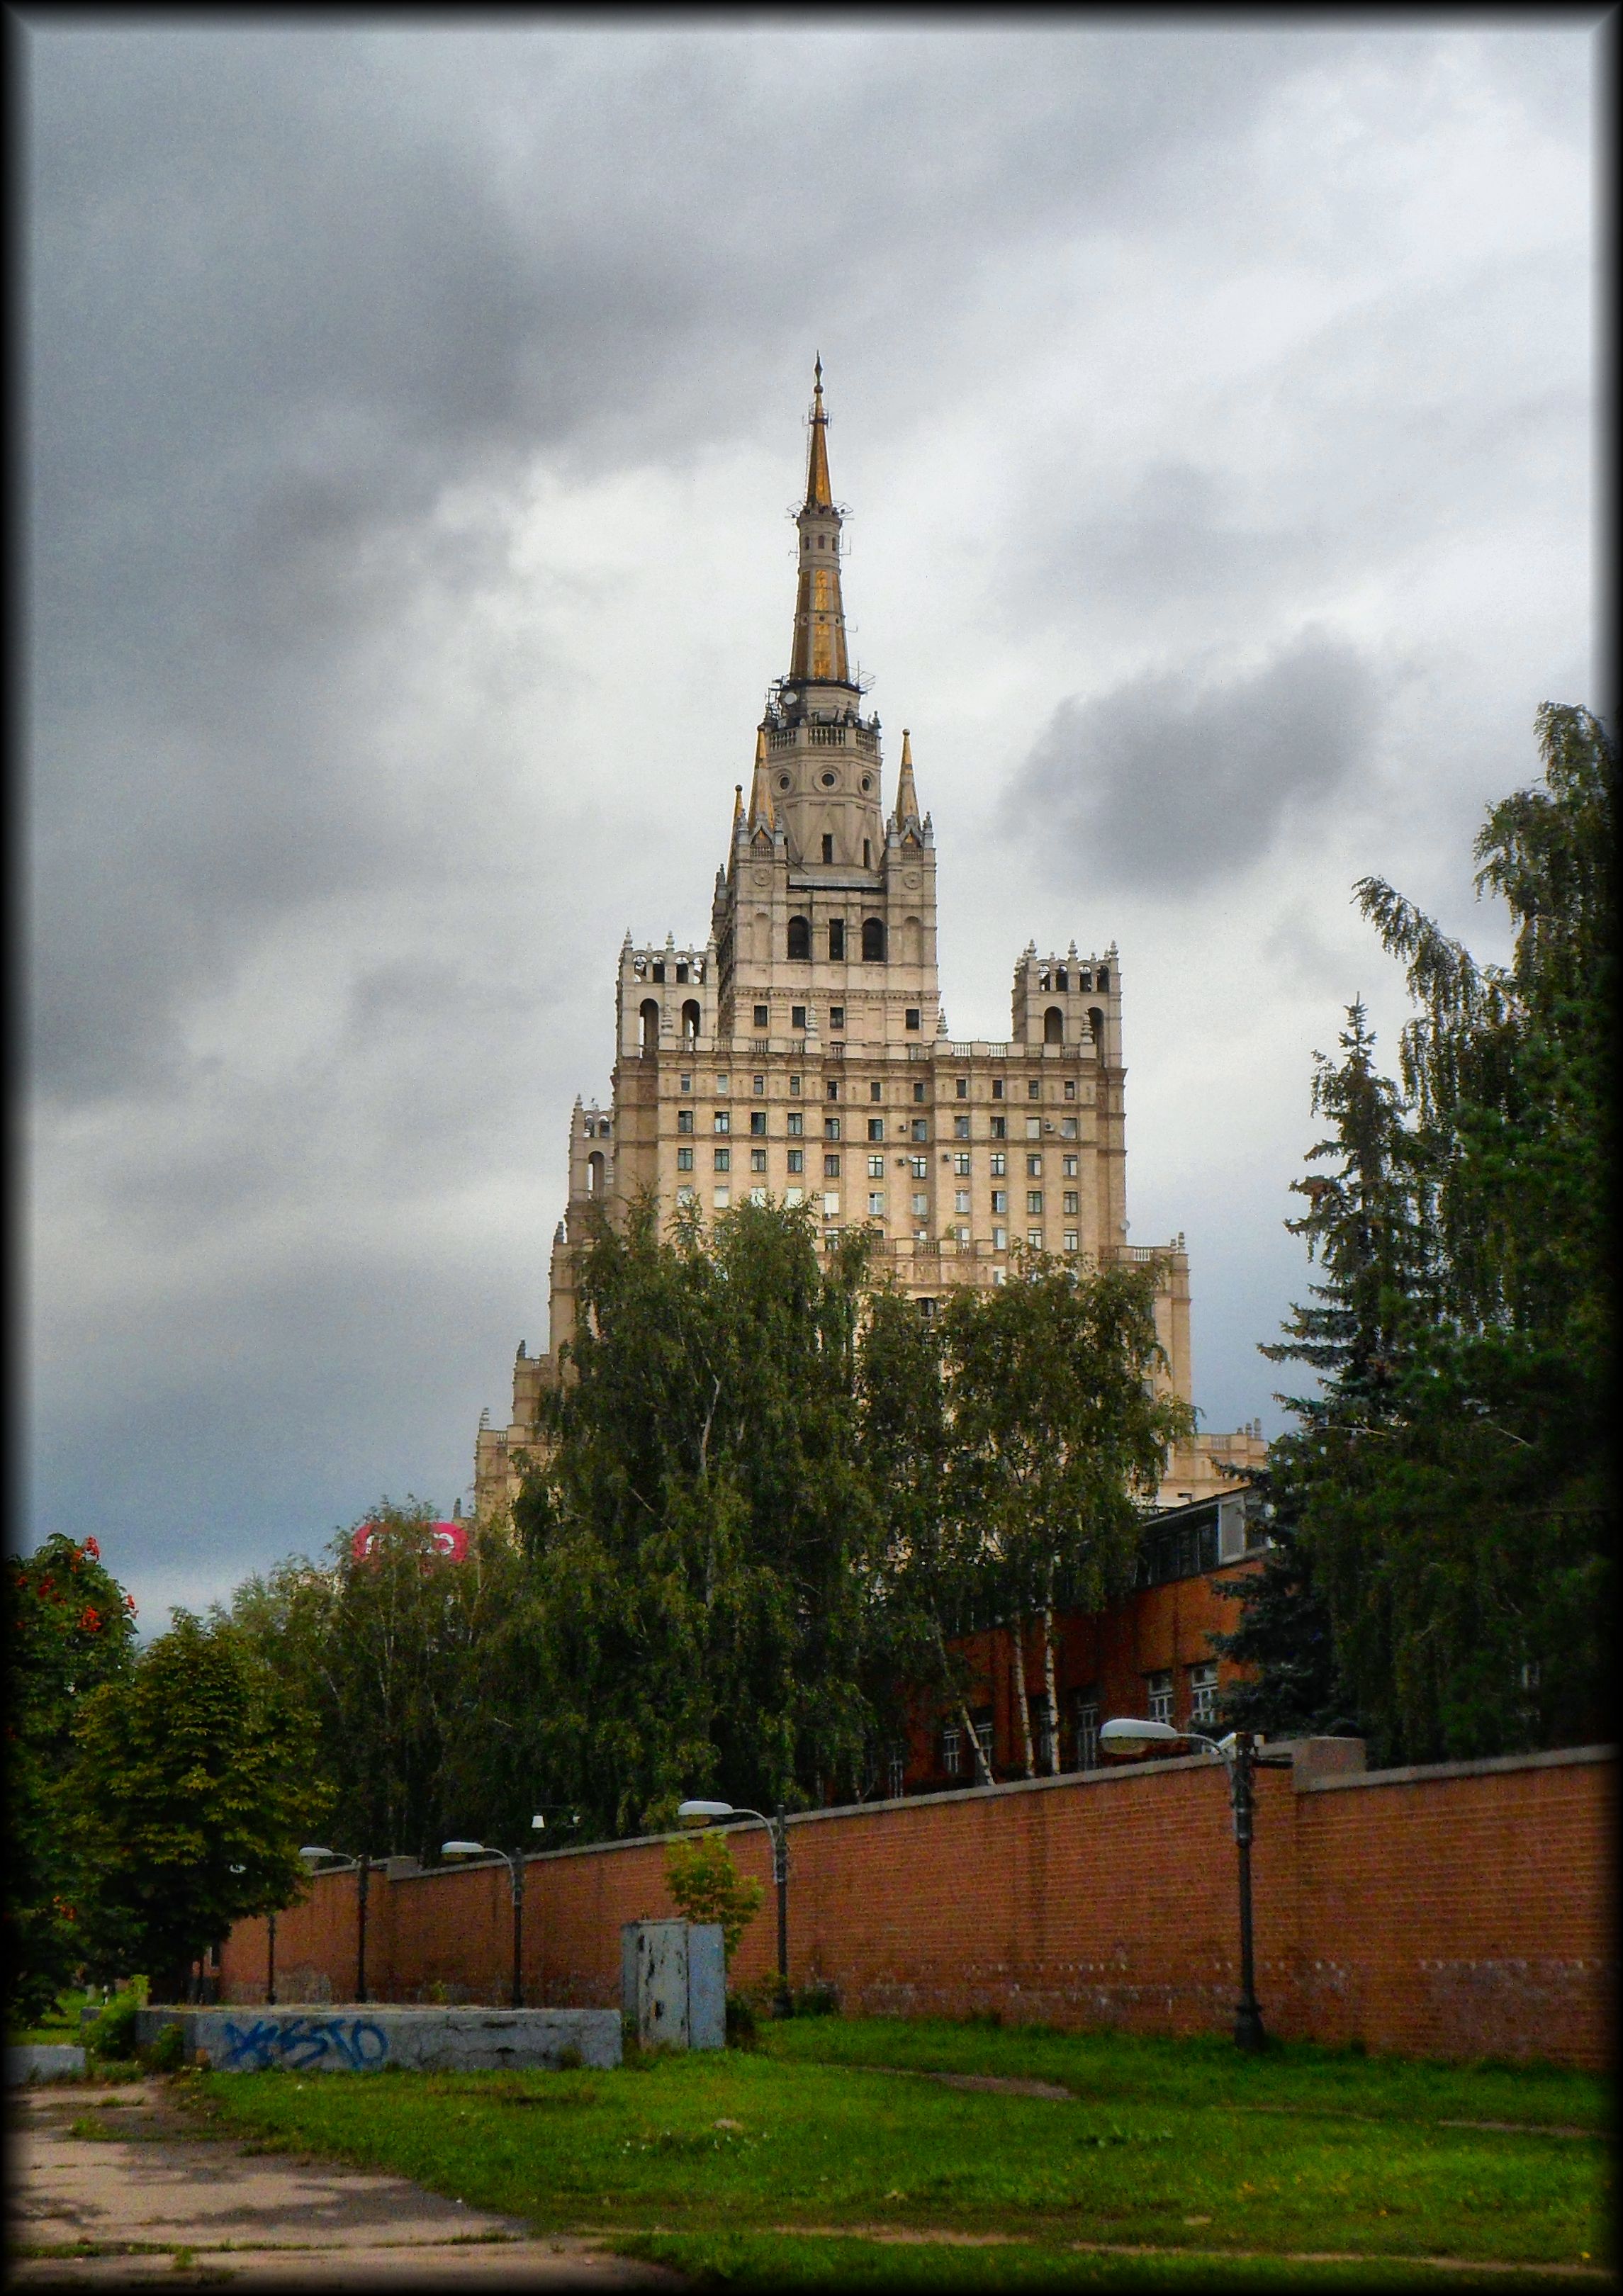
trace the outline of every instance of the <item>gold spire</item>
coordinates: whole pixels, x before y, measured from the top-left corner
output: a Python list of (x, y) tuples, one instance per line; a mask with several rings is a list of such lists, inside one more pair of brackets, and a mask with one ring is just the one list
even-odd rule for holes
[(904, 728), (895, 816), (898, 827), (905, 827), (909, 821), (919, 822), (921, 818), (914, 772), (910, 732)]
[(742, 783), (735, 785), (735, 801), (733, 820), (733, 831), (735, 837), (744, 819)]
[(810, 436), (807, 489), (804, 508), (830, 511), (833, 506), (827, 457), (826, 433), (827, 420), (823, 400), (820, 352), (816, 361), (814, 398), (810, 419)]
[(766, 740), (765, 727), (758, 729), (754, 773), (749, 812), (749, 824), (751, 832), (762, 826), (770, 833), (775, 829), (775, 823), (770, 791), (766, 753)]
[(796, 520), (799, 532), (799, 566), (790, 685), (805, 682), (851, 685), (840, 577), (840, 516), (832, 497), (829, 473), (820, 355), (816, 365), (806, 500)]

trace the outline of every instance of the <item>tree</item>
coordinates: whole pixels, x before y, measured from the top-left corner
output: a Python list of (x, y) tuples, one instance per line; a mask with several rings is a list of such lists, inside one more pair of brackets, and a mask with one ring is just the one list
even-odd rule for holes
[(1401, 1037), (1401, 1087), (1376, 1076), (1358, 1014), (1337, 1070), (1322, 1062), (1314, 1104), (1332, 1115), (1340, 1175), (1298, 1184), (1316, 1201), (1296, 1225), (1330, 1271), (1321, 1309), (1301, 1311), (1270, 1355), (1307, 1362), (1325, 1376), (1319, 1395), (1293, 1399), (1299, 1428), (1274, 1448), (1274, 1464), (1299, 1496), (1299, 1535), (1307, 1565), (1331, 1611), (1340, 1674), (1384, 1759), (1471, 1757), (1571, 1742), (1602, 1726), (1607, 1661), (1601, 1627), (1614, 1566), (1611, 1393), (1613, 1350), (1609, 1197), (1615, 981), (1615, 753), (1588, 712), (1545, 705), (1537, 720), (1545, 783), (1494, 806), (1476, 842), (1477, 889), (1505, 898), (1515, 931), (1511, 965), (1481, 964), (1381, 879), (1362, 880), (1356, 893), (1389, 951), (1405, 961), (1416, 1010)]
[(1044, 1254), (1027, 1252), (1004, 1286), (955, 1292), (940, 1316), (951, 1447), (949, 1509), (958, 1522), (979, 1526), (984, 1560), (1003, 1591), (1015, 1647), (1015, 1702), (1022, 1729), (1026, 1774), (1036, 1770), (1024, 1684), (1026, 1628), (1035, 1617), (1039, 1628), (1047, 1718), (1047, 1768), (1057, 1775), (1060, 1758), (1053, 1627), (1055, 1606), (1095, 1611), (1129, 1587), (1144, 1504), (1153, 1498), (1171, 1443), (1193, 1429), (1193, 1413), (1178, 1397), (1155, 1391), (1154, 1374), (1166, 1365), (1154, 1324), (1154, 1273), (1150, 1267), (1112, 1266), (1092, 1271)]
[(239, 1919), (287, 1905), (304, 1879), (297, 1848), (325, 1813), (328, 1798), (315, 1774), (313, 1726), (228, 1621), (206, 1625), (179, 1610), (170, 1630), (142, 1653), (127, 1674), (103, 1683), (84, 1700), (75, 1723), (72, 1789), (80, 1849), (97, 1881), (88, 1959), (106, 1976), (144, 1969), (159, 1998), (183, 1999), (192, 1963)]
[(1256, 1494), (1266, 1512), (1270, 1544), (1255, 1570), (1212, 1581), (1215, 1591), (1239, 1605), (1240, 1620), (1233, 1631), (1210, 1636), (1214, 1651), (1247, 1669), (1225, 1692), (1220, 1704), (1223, 1726), (1275, 1736), (1365, 1734), (1355, 1705), (1340, 1677), (1330, 1607), (1314, 1575), (1311, 1548), (1302, 1541), (1289, 1512), (1291, 1503), (1277, 1477), (1266, 1472), (1251, 1479)]
[(7, 1727), (10, 1816), (4, 1931), (8, 2016), (18, 2022), (32, 2021), (54, 2001), (85, 1958), (87, 1908), (94, 1878), (76, 1851), (65, 1786), (71, 1765), (73, 1719), (83, 1700), (98, 1685), (121, 1678), (133, 1661), (135, 1602), (103, 1567), (95, 1538), (77, 1542), (58, 1533), (27, 1557), (13, 1558), (9, 1567), (11, 1709)]
[(668, 1895), (684, 1918), (692, 1923), (718, 1923), (723, 1930), (724, 1958), (729, 1966), (743, 1931), (758, 1912), (765, 1894), (761, 1882), (740, 1874), (725, 1836), (702, 1835), (672, 1845), (667, 1852), (666, 1883)]
[(552, 1456), (528, 1477), (514, 1513), (533, 1568), (523, 1660), (539, 1708), (549, 1775), (600, 1832), (663, 1823), (685, 1792), (723, 1791), (736, 1802), (799, 1805), (820, 1798), (824, 1780), (858, 1775), (870, 1723), (860, 1685), (870, 1598), (868, 1505), (856, 1449), (855, 1354), (865, 1246), (855, 1237), (825, 1257), (805, 1210), (747, 1203), (705, 1226), (680, 1214), (661, 1234), (655, 1202), (645, 1197), (618, 1228), (600, 1220), (580, 1259), (578, 1330), (565, 1351), (568, 1376), (549, 1401)]

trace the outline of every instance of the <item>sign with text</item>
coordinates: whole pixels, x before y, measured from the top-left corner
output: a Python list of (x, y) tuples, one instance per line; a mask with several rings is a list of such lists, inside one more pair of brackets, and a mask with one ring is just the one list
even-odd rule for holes
[[(461, 1521), (436, 1522), (427, 1527), (435, 1552), (446, 1558), (460, 1562), (467, 1557), (467, 1525)], [(357, 1529), (352, 1539), (352, 1556), (357, 1562), (372, 1555), (379, 1538), (385, 1535), (384, 1527), (369, 1522)]]

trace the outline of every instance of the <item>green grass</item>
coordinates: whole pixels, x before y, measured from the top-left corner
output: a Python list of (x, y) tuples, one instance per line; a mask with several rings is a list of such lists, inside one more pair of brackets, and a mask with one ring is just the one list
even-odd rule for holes
[[(1557, 2068), (1446, 2068), (1290, 2046), (1249, 2060), (1224, 2046), (929, 2023), (821, 2018), (770, 2029), (758, 2053), (665, 2058), (607, 2074), (204, 2076), (186, 2085), (209, 2112), (264, 2144), (325, 2152), (407, 2176), (471, 2205), (521, 2217), (541, 2230), (609, 2231), (617, 2244), (738, 2285), (1247, 2285), (1271, 2277), (1321, 2284), (1391, 2285), (1406, 2259), (1601, 2266), (1606, 2252), (1606, 2086)], [(955, 2088), (914, 2075), (934, 2071), (1043, 2079), (1071, 2092), (1066, 2102)], [(1075, 2243), (1185, 2251), (1154, 2257), (1086, 2255)], [(917, 2234), (1005, 2235), (996, 2245), (917, 2243)], [(1509, 2131), (1447, 2127), (1451, 2119), (1536, 2124)], [(1326, 2251), (1359, 2259), (1345, 2266), (1288, 2260)]]

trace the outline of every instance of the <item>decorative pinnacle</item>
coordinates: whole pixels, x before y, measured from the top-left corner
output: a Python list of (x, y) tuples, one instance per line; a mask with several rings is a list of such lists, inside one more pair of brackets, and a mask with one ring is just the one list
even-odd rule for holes
[(919, 818), (919, 807), (914, 772), (910, 732), (904, 728), (895, 816), (899, 826), (905, 826), (909, 821), (917, 822)]

